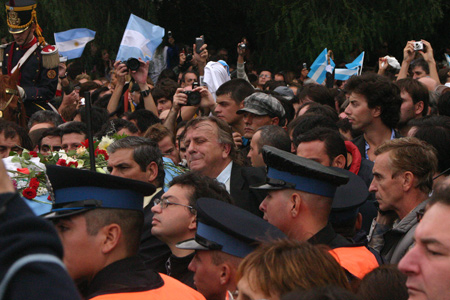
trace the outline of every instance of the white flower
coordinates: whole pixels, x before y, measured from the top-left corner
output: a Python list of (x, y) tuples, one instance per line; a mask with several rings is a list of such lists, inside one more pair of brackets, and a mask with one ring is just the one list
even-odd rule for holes
[(116, 141), (114, 139), (107, 136), (104, 136), (101, 140), (99, 144), (98, 145), (98, 149), (107, 151), (108, 146), (114, 142)]
[(68, 157), (66, 153), (66, 152), (63, 151), (61, 152), (62, 151), (58, 152), (59, 158), (59, 159), (63, 159), (67, 161)]
[(47, 189), (43, 187), (39, 187), (37, 190), (37, 196), (39, 196), (44, 195), (48, 193), (48, 190)]
[(86, 148), (83, 146), (79, 146), (76, 151), (76, 154), (79, 156), (84, 155), (86, 152)]

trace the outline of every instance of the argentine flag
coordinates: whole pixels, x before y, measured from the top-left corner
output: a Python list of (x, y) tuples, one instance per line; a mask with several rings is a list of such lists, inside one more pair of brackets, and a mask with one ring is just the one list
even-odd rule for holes
[(143, 19), (131, 14), (122, 39), (116, 59), (121, 61), (125, 61), (130, 58), (141, 58), (145, 61), (151, 60), (156, 49), (161, 43), (165, 32), (164, 28), (153, 24)]
[(445, 57), (446, 60), (449, 67), (450, 67), (450, 56), (446, 53), (444, 53)]
[(360, 74), (362, 69), (364, 58), (364, 54), (366, 53), (363, 51), (352, 63), (346, 64), (346, 68), (349, 69), (355, 69), (360, 68), (359, 74)]
[(351, 76), (358, 75), (358, 69), (350, 69), (340, 68), (336, 68), (335, 71), (335, 79), (344, 81), (349, 79)]
[[(322, 84), (326, 78), (326, 74), (327, 70), (326, 71), (327, 63), (327, 52), (328, 52), (327, 48), (325, 48), (312, 64), (310, 68), (310, 71), (307, 76), (317, 82), (318, 84)], [(331, 71), (332, 73), (332, 68), (336, 67), (335, 66), (334, 62), (333, 62), (330, 57), (330, 65), (332, 66)]]
[(85, 28), (79, 28), (57, 33), (54, 33), (55, 42), (59, 52), (63, 56), (67, 56), (68, 59), (73, 59), (81, 57), (86, 44), (90, 41), (94, 39), (96, 32)]

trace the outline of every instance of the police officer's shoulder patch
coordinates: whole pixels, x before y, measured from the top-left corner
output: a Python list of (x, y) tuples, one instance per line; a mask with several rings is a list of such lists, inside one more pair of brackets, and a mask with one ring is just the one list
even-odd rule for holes
[(48, 70), (47, 75), (48, 78), (50, 79), (54, 79), (56, 76), (56, 71), (54, 70)]

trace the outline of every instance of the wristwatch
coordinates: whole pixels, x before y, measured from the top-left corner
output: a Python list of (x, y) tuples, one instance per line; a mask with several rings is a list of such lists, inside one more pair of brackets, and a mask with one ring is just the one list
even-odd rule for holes
[(67, 76), (67, 72), (63, 75), (65, 76), (59, 76), (60, 79), (65, 79)]
[(150, 89), (146, 89), (148, 90), (142, 91), (141, 90), (140, 95), (144, 98), (148, 96), (149, 94), (150, 96), (150, 91), (151, 93)]

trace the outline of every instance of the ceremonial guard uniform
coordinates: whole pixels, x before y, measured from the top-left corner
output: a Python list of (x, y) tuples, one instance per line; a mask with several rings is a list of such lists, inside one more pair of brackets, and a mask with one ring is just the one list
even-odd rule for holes
[[(20, 73), (18, 84), (23, 90), (24, 94), (21, 95), (24, 101), (27, 115), (28, 117), (36, 111), (50, 109), (46, 102), (54, 98), (58, 82), (58, 71), (59, 55), (55, 46), (48, 45), (42, 36), (40, 27), (37, 22), (35, 9), (37, 4), (34, 0), (16, 0), (15, 3), (6, 4), (7, 23), (9, 28), (9, 32), (15, 36), (15, 41), (17, 35), (28, 33), (22, 43), (16, 41), (0, 46), (0, 61), (2, 65), (2, 74), (7, 75), (11, 75), (17, 68)], [(37, 37), (33, 36), (36, 31)]]

